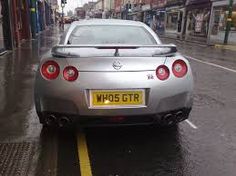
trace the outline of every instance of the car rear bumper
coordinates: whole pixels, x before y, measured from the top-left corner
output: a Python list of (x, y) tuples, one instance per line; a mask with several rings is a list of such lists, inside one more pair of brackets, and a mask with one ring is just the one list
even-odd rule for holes
[[(69, 114), (80, 116), (118, 116), (122, 115), (124, 116), (147, 115), (158, 114), (164, 112), (170, 111), (183, 108), (191, 108), (193, 103), (193, 100), (192, 93), (188, 92), (184, 92), (169, 97), (165, 97), (161, 99), (157, 99), (149, 98), (149, 99), (148, 103), (144, 106), (137, 107), (111, 108), (100, 108), (96, 109), (90, 108), (88, 104), (82, 104), (81, 106), (81, 102), (74, 102), (74, 100), (63, 99), (59, 98), (51, 97), (36, 97), (36, 103), (39, 108), (41, 112), (51, 112)], [(82, 107), (82, 109), (79, 108)]]
[(192, 106), (192, 94), (185, 92), (169, 97), (164, 98), (160, 100), (156, 101), (155, 106), (149, 107), (132, 108), (116, 109), (87, 109), (86, 113), (81, 113), (77, 105), (72, 101), (49, 97), (40, 98), (37, 102), (37, 106), (40, 106), (41, 117), (40, 122), (44, 124), (46, 120), (52, 116), (53, 118), (51, 119), (52, 123), (59, 124), (61, 119), (66, 120), (61, 123), (76, 123), (85, 126), (122, 125), (139, 125), (137, 124), (147, 125), (161, 122), (163, 124), (182, 121), (187, 118)]
[(170, 125), (178, 123), (188, 118), (191, 108), (181, 108), (183, 109), (178, 109), (176, 110), (149, 115), (125, 116), (80, 116), (72, 114), (59, 113), (51, 112), (42, 112), (43, 116), (40, 117), (40, 122), (44, 124), (51, 125), (59, 126), (61, 127), (69, 125), (76, 125), (84, 127), (106, 126), (127, 126), (148, 125), (158, 124), (161, 125)]
[[(189, 69), (189, 73), (184, 78), (178, 79), (174, 78), (172, 74), (169, 79), (165, 81), (161, 81), (156, 78), (149, 80), (147, 76), (149, 74), (155, 75), (154, 71), (132, 72), (95, 72), (97, 73), (89, 72), (81, 72), (78, 80), (74, 82), (67, 82), (61, 78), (51, 81), (44, 80), (40, 75), (36, 78), (35, 93), (35, 103), (37, 112), (43, 114), (56, 116), (57, 114), (69, 116), (76, 120), (87, 119), (95, 120), (96, 118), (100, 119), (104, 118), (106, 119), (116, 117), (135, 117), (142, 116), (141, 120), (145, 121), (143, 117), (154, 116), (158, 116), (163, 113), (167, 114), (173, 111), (177, 112), (182, 109), (191, 109), (193, 102), (193, 81), (191, 73)], [(109, 90), (113, 91), (122, 90), (143, 90), (145, 95), (145, 104), (141, 106), (131, 107), (117, 107), (95, 108), (91, 107), (91, 90)], [(94, 77), (97, 79), (89, 79)]]

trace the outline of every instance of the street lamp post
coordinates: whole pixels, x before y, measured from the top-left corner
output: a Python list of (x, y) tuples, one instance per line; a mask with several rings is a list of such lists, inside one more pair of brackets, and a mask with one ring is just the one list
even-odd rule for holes
[(61, 22), (62, 28), (63, 32), (64, 30), (64, 9), (66, 1), (65, 0), (61, 0), (62, 16)]
[(228, 39), (231, 26), (232, 22), (232, 17), (233, 3), (234, 0), (229, 0), (229, 4), (228, 11), (229, 11), (227, 19), (226, 29), (225, 33), (224, 44), (227, 44), (228, 43)]

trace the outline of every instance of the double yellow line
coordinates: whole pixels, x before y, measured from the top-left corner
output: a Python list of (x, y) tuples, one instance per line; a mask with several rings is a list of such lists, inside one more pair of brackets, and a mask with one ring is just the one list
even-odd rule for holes
[(84, 133), (80, 131), (78, 131), (77, 134), (77, 147), (79, 162), (80, 166), (80, 170), (81, 176), (92, 176), (91, 164), (90, 161), (89, 157), (87, 144), (86, 139), (86, 137)]

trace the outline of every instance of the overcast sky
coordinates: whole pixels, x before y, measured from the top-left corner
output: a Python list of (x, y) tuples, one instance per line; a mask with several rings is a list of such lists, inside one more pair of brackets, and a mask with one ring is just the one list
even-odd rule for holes
[[(81, 6), (89, 1), (89, 0), (67, 0), (67, 4), (66, 4), (64, 9), (66, 13), (67, 12), (70, 10), (72, 10), (74, 13), (74, 9), (79, 6), (81, 7)], [(61, 0), (56, 0), (58, 1), (58, 5), (61, 6)], [(95, 2), (97, 0), (93, 0)], [(92, 0), (90, 0), (91, 2)]]

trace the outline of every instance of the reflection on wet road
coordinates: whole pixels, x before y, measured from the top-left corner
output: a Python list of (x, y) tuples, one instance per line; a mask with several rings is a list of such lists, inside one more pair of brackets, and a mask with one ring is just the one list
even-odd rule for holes
[(184, 172), (187, 176), (187, 162), (185, 158), (186, 152), (183, 147), (184, 145), (180, 135), (178, 129), (160, 129), (148, 127), (130, 127), (132, 128), (98, 129), (87, 130), (88, 141), (92, 164), (93, 162), (94, 175), (183, 175)]
[[(188, 122), (181, 123), (178, 128), (169, 128), (165, 129), (152, 126), (148, 127), (91, 128), (85, 129), (82, 132), (86, 138), (88, 154), (91, 166), (91, 171), (93, 175), (104, 176), (128, 176), (137, 175), (144, 176), (163, 175), (192, 176), (199, 175), (203, 176), (208, 175), (220, 176), (225, 175), (230, 176), (234, 176), (236, 172), (236, 130), (235, 126), (236, 88), (236, 84), (235, 73), (190, 59), (190, 63), (193, 70), (195, 86), (194, 99), (194, 106)], [(17, 49), (13, 52), (0, 57), (0, 144), (19, 142), (34, 142), (32, 161), (26, 163), (28, 170), (28, 175), (59, 175), (64, 176), (81, 175), (80, 165), (85, 161), (79, 157), (78, 153), (81, 148), (77, 146), (78, 133), (78, 129), (53, 130), (43, 129), (39, 123), (35, 111), (33, 101), (33, 91), (34, 77), (40, 57), (56, 44), (60, 35), (59, 31), (53, 28), (41, 34), (38, 40), (29, 41), (24, 43), (21, 48)], [(232, 69), (236, 68), (235, 53), (213, 49), (208, 47), (195, 46), (178, 42), (177, 44), (183, 54), (189, 55), (194, 58), (213, 63)], [(174, 42), (170, 40), (165, 39), (165, 43)], [(0, 169), (2, 167), (1, 163), (6, 161), (0, 161)], [(0, 147), (0, 156), (2, 151)]]

